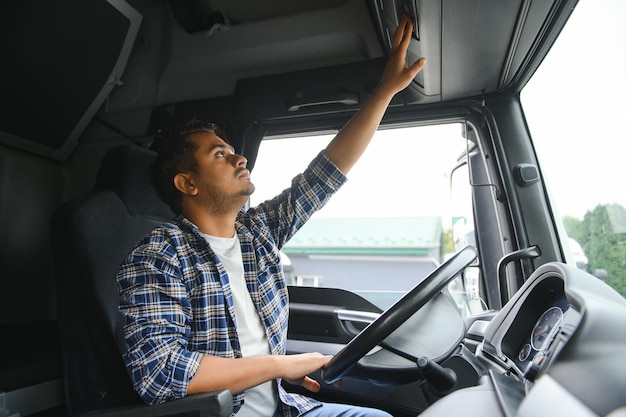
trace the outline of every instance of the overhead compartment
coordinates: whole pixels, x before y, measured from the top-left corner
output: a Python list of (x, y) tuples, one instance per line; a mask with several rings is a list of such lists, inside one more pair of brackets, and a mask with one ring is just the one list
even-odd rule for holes
[(237, 92), (239, 116), (242, 120), (269, 120), (330, 113), (357, 111), (374, 88), (384, 68), (385, 59), (378, 59), (362, 63), (349, 64), (314, 70), (309, 70), (240, 80), (237, 85)]
[(142, 19), (141, 15), (123, 0), (70, 0), (58, 1), (36, 0), (15, 0), (2, 2), (0, 6), (0, 36), (4, 40), (0, 45), (0, 99), (2, 103), (0, 115), (0, 143), (59, 160), (66, 159), (78, 142), (78, 138), (114, 87), (123, 83), (122, 75)]
[(412, 84), (410, 88), (433, 100), (437, 97), (443, 102), (473, 95), (480, 96), (512, 88), (517, 89), (526, 82), (539, 63), (534, 61), (538, 51), (550, 44), (557, 33), (553, 28), (560, 28), (571, 11), (566, 1), (558, 0), (512, 0), (504, 2), (500, 0), (371, 0), (371, 6), (377, 20), (379, 33), (385, 47), (389, 50), (393, 34), (402, 15), (410, 15), (415, 28), (407, 56), (409, 65), (420, 57), (427, 57), (427, 64)]

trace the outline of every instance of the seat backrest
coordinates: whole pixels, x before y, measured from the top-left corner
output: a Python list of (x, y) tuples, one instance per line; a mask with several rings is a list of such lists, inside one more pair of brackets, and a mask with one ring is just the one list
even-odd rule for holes
[(159, 199), (149, 181), (149, 166), (156, 155), (153, 151), (136, 146), (124, 146), (111, 149), (103, 158), (94, 190), (63, 205), (55, 214), (52, 224), (52, 238), (59, 320), (68, 413), (73, 415), (92, 410), (142, 402), (134, 391), (122, 361), (120, 351), (123, 342), (121, 316), (118, 311), (119, 297), (115, 276), (120, 264), (139, 239), (157, 225), (174, 217), (169, 207)]

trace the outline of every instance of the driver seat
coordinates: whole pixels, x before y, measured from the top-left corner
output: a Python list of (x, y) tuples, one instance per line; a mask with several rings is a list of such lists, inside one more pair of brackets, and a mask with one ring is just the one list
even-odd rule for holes
[(154, 406), (145, 405), (134, 390), (122, 360), (123, 340), (123, 327), (121, 315), (118, 311), (119, 297), (115, 276), (122, 261), (139, 239), (157, 225), (172, 218), (173, 214), (167, 205), (160, 200), (149, 181), (149, 166), (157, 153), (141, 147), (128, 145), (111, 149), (103, 158), (93, 190), (66, 203), (55, 213), (52, 223), (52, 241), (57, 295), (59, 330), (62, 348), (62, 364), (64, 377), (67, 412), (69, 417), (90, 411), (89, 415), (142, 416), (190, 415), (212, 417), (232, 414), (232, 395), (227, 390), (193, 395), (181, 399)]

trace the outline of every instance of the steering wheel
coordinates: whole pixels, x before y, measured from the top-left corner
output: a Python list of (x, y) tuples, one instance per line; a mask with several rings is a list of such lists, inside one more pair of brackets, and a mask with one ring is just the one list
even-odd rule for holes
[(341, 350), (333, 357), (321, 371), (321, 376), (325, 383), (331, 384), (340, 380), (347, 375), (351, 368), (362, 358), (437, 294), (455, 277), (471, 264), (477, 258), (477, 250), (471, 246), (466, 246), (438, 267), (406, 294), (384, 312), (357, 335)]

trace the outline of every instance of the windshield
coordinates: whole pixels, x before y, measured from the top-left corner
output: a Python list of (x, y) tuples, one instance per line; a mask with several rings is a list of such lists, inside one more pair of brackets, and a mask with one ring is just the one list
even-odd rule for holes
[[(398, 128), (378, 131), (364, 154), (348, 175), (348, 181), (326, 205), (284, 246), (283, 251), (291, 262), (291, 285), (318, 286), (346, 289), (361, 295), (382, 309), (387, 308), (433, 270), (455, 250), (453, 229), (469, 217), (470, 197), (467, 175), (465, 182), (467, 202), (451, 204), (450, 173), (467, 146), (460, 122), (440, 125)], [(253, 206), (276, 195), (289, 185), (292, 177), (302, 171), (316, 154), (327, 145), (334, 135), (264, 140), (261, 144), (252, 177), (257, 189), (250, 199)], [(482, 309), (476, 276), (468, 273), (449, 287), (463, 311)], [(465, 238), (473, 234), (473, 229), (467, 228), (460, 237)]]
[(593, 273), (626, 296), (626, 193), (623, 181), (626, 177), (626, 143), (623, 124), (626, 111), (626, 56), (623, 52), (623, 41), (626, 37), (626, 3), (622, 0), (581, 0), (551, 51), (520, 96), (544, 176), (548, 185), (552, 202), (563, 221), (569, 239), (561, 239), (564, 244), (570, 243), (570, 250), (579, 267)]

